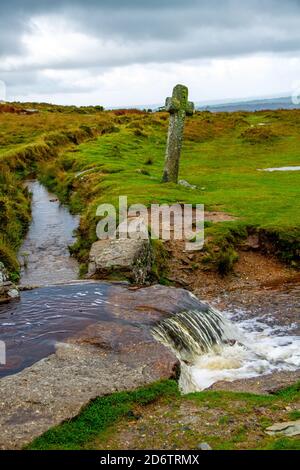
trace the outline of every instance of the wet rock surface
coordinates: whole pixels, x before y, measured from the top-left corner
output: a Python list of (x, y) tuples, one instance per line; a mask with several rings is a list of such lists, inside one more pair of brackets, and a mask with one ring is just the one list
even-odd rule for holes
[(230, 291), (221, 291), (219, 296), (210, 302), (219, 309), (236, 313), (237, 318), (243, 316), (249, 318), (261, 318), (266, 323), (272, 325), (279, 325), (286, 326), (292, 334), (300, 335), (300, 281), (278, 286), (268, 286), (260, 290), (259, 289)]
[(300, 370), (290, 372), (288, 371), (280, 371), (258, 377), (244, 379), (232, 381), (233, 382), (220, 381), (212, 385), (209, 389), (213, 390), (252, 393), (261, 395), (274, 394), (282, 389), (290, 386), (294, 384), (298, 381), (300, 381)]
[(157, 321), (168, 315), (190, 308), (200, 308), (202, 303), (186, 291), (179, 289), (156, 286), (140, 289), (133, 289), (122, 283), (89, 282), (85, 283), (76, 282), (70, 285), (46, 287), (22, 293), (21, 301), (5, 305), (0, 305), (0, 337), (6, 343), (7, 357), (7, 365), (0, 367), (0, 377), (16, 373), (55, 352), (55, 343), (67, 341), (71, 338), (90, 338), (92, 331), (101, 333), (101, 337), (96, 335), (97, 342), (110, 340), (112, 349), (121, 342), (128, 342), (128, 336), (131, 331), (135, 345), (135, 337), (140, 337), (145, 342), (151, 326)]
[[(178, 362), (175, 356), (161, 344), (157, 343), (150, 333), (151, 326), (157, 321), (169, 315), (185, 309), (202, 308), (203, 304), (185, 290), (158, 286), (141, 289), (132, 289), (120, 284), (114, 285), (106, 284), (101, 292), (101, 283), (47, 288), (56, 291), (56, 312), (59, 312), (59, 303), (65, 304), (69, 302), (66, 292), (70, 289), (73, 294), (77, 290), (78, 295), (75, 300), (84, 310), (82, 299), (86, 298), (86, 305), (89, 305), (88, 290), (100, 293), (90, 316), (86, 310), (87, 319), (76, 317), (76, 328), (66, 332), (64, 342), (54, 342), (57, 325), (51, 328), (50, 335), (55, 352), (17, 374), (2, 378), (0, 392), (0, 449), (20, 448), (51, 427), (77, 415), (83, 406), (95, 397), (112, 393), (116, 391), (133, 389), (160, 379), (174, 377), (178, 371)], [(28, 340), (28, 349), (23, 349), (23, 354), (33, 354), (30, 348), (32, 343), (41, 344), (39, 348), (48, 342), (45, 334), (35, 330), (33, 341)], [(38, 290), (23, 294), (37, 297)], [(18, 350), (18, 341), (14, 341), (15, 347)], [(48, 332), (48, 327), (44, 324), (43, 328)], [(41, 307), (37, 302), (37, 312)], [(22, 299), (18, 306), (22, 307)]]

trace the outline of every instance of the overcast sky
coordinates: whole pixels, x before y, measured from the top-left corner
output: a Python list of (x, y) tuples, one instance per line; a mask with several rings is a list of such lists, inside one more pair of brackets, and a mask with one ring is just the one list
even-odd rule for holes
[[(106, 106), (115, 106), (162, 103), (176, 83), (184, 83), (190, 87), (190, 99), (201, 102), (292, 93), (296, 87), (300, 88), (300, 0), (38, 0), (0, 0), (0, 79), (6, 84), (7, 100), (40, 101), (67, 104), (102, 104)], [(4, 87), (0, 82), (0, 100)]]

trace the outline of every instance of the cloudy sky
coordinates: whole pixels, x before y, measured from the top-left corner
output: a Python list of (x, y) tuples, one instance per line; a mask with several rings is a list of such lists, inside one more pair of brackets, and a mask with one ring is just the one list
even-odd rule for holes
[[(189, 86), (191, 99), (204, 103), (214, 100), (220, 100), (288, 94), (300, 87), (300, 0), (38, 0), (2, 0), (0, 4), (0, 80), (6, 84), (6, 95), (8, 100), (45, 101), (66, 104), (102, 104), (106, 106), (115, 106), (162, 103), (173, 85), (180, 82)], [(4, 93), (4, 86), (0, 82), (0, 95)]]

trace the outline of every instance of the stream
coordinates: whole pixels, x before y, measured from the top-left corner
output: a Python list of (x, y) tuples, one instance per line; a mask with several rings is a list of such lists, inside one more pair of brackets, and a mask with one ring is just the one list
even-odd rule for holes
[(37, 181), (32, 181), (27, 183), (27, 187), (32, 194), (32, 222), (26, 238), (19, 252), (19, 260), (22, 267), (20, 286), (43, 286), (53, 284), (63, 283), (77, 279), (79, 268), (76, 260), (70, 257), (68, 246), (74, 243), (74, 230), (78, 227), (79, 221), (79, 217), (70, 214), (66, 207), (60, 204), (56, 196), (48, 192), (46, 188)]
[[(155, 320), (155, 312), (177, 313), (191, 308), (189, 302), (185, 305), (182, 298), (181, 290), (161, 287), (160, 294), (155, 296), (150, 288), (130, 292), (124, 284), (86, 281), (78, 281), (78, 263), (70, 257), (68, 246), (74, 242), (74, 231), (78, 225), (79, 218), (70, 214), (67, 208), (61, 205), (55, 195), (50, 194), (40, 183), (34, 181), (27, 183), (32, 193), (32, 224), (20, 252), (20, 260), (22, 265), (20, 286), (40, 286), (35, 289), (22, 292), (20, 301), (0, 305), (0, 340), (6, 342), (6, 365), (0, 365), (0, 377), (17, 373), (55, 352), (55, 345), (81, 333), (84, 329), (98, 322), (117, 325), (120, 329), (129, 326), (149, 331)], [(182, 359), (180, 350), (173, 350), (182, 363), (182, 390), (188, 392), (205, 388), (219, 380), (232, 380), (257, 376), (280, 370), (294, 371), (300, 368), (299, 312), (300, 308), (300, 286), (291, 287), (288, 292), (263, 293), (261, 298), (257, 297), (246, 303), (238, 296), (226, 301), (227, 308), (222, 307), (224, 317), (230, 324), (237, 340), (235, 344), (219, 344), (207, 352), (200, 354), (188, 365)], [(186, 325), (191, 324), (193, 331), (177, 325), (176, 343), (188, 344), (191, 337), (195, 337), (195, 318), (187, 312)], [(196, 334), (201, 343), (205, 326), (200, 317)], [(208, 317), (210, 323), (213, 331), (213, 320)], [(217, 299), (211, 304), (218, 307)], [(180, 300), (172, 299), (176, 294)], [(133, 316), (134, 309), (138, 314)]]

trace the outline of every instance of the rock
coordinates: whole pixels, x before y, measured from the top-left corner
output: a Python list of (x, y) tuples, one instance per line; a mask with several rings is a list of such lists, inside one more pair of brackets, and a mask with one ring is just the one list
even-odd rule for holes
[(273, 436), (276, 435), (283, 435), (288, 436), (290, 437), (295, 436), (300, 434), (300, 420), (295, 420), (297, 421), (292, 421), (280, 423), (277, 423), (267, 428), (265, 432), (269, 435)]
[(199, 450), (207, 451), (208, 450), (212, 450), (212, 449), (209, 444), (208, 444), (204, 442), (198, 445), (198, 447)]
[(276, 371), (271, 374), (263, 375), (259, 377), (249, 378), (236, 380), (232, 382), (221, 381), (214, 384), (209, 388), (212, 390), (242, 392), (264, 395), (274, 394), (285, 388), (295, 384), (296, 380), (300, 380), (300, 369), (292, 372), (288, 371)]
[(152, 254), (150, 240), (124, 239), (109, 240), (111, 239), (97, 241), (92, 245), (89, 258), (89, 267), (88, 276), (103, 279), (108, 277), (114, 273), (120, 274), (136, 284), (144, 285), (152, 268)]
[[(99, 305), (99, 316), (75, 334), (56, 345), (55, 353), (37, 362), (18, 373), (1, 379), (0, 396), (0, 427), (3, 431), (0, 435), (0, 449), (19, 449), (50, 428), (76, 416), (84, 406), (97, 397), (124, 390), (131, 390), (157, 381), (178, 376), (178, 360), (172, 352), (153, 338), (150, 328), (157, 322), (168, 316), (184, 310), (205, 308), (201, 302), (187, 291), (159, 285), (138, 289), (131, 289), (119, 283), (105, 284), (105, 293), (101, 297), (104, 303)], [(57, 288), (61, 294), (62, 287), (53, 286), (46, 289), (47, 298), (56, 298), (56, 309), (66, 309), (67, 290), (63, 295), (57, 295)], [(37, 348), (37, 343), (24, 340), (15, 353), (28, 358)], [(45, 309), (44, 296), (40, 300), (36, 292), (32, 300), (37, 309)], [(29, 291), (16, 306), (23, 311), (26, 300), (30, 295)], [(75, 286), (64, 286), (64, 290), (71, 289), (70, 298), (74, 299)], [(91, 288), (96, 289), (100, 283), (90, 283)], [(38, 336), (39, 326), (35, 325), (34, 335)], [(68, 328), (62, 322), (60, 328)], [(7, 346), (10, 351), (11, 346), (8, 341)], [(89, 284), (83, 283), (86, 290)]]
[(9, 301), (15, 299), (19, 298), (20, 294), (17, 288), (13, 283), (9, 281), (9, 276), (7, 271), (3, 263), (1, 261), (0, 264), (0, 303)]
[(18, 290), (14, 287), (15, 288), (11, 288), (7, 293), (10, 298), (13, 299), (19, 298), (19, 294), (20, 295)]
[(251, 251), (249, 250), (256, 251), (260, 249), (260, 245), (259, 238), (258, 234), (252, 234), (254, 235), (249, 235), (246, 241), (243, 243), (242, 248), (246, 251)]
[(9, 279), (7, 271), (3, 263), (0, 260), (0, 284), (5, 284), (8, 280)]
[(185, 180), (180, 180), (178, 183), (178, 184), (190, 189), (194, 190), (198, 188), (197, 187), (196, 185), (192, 185)]

